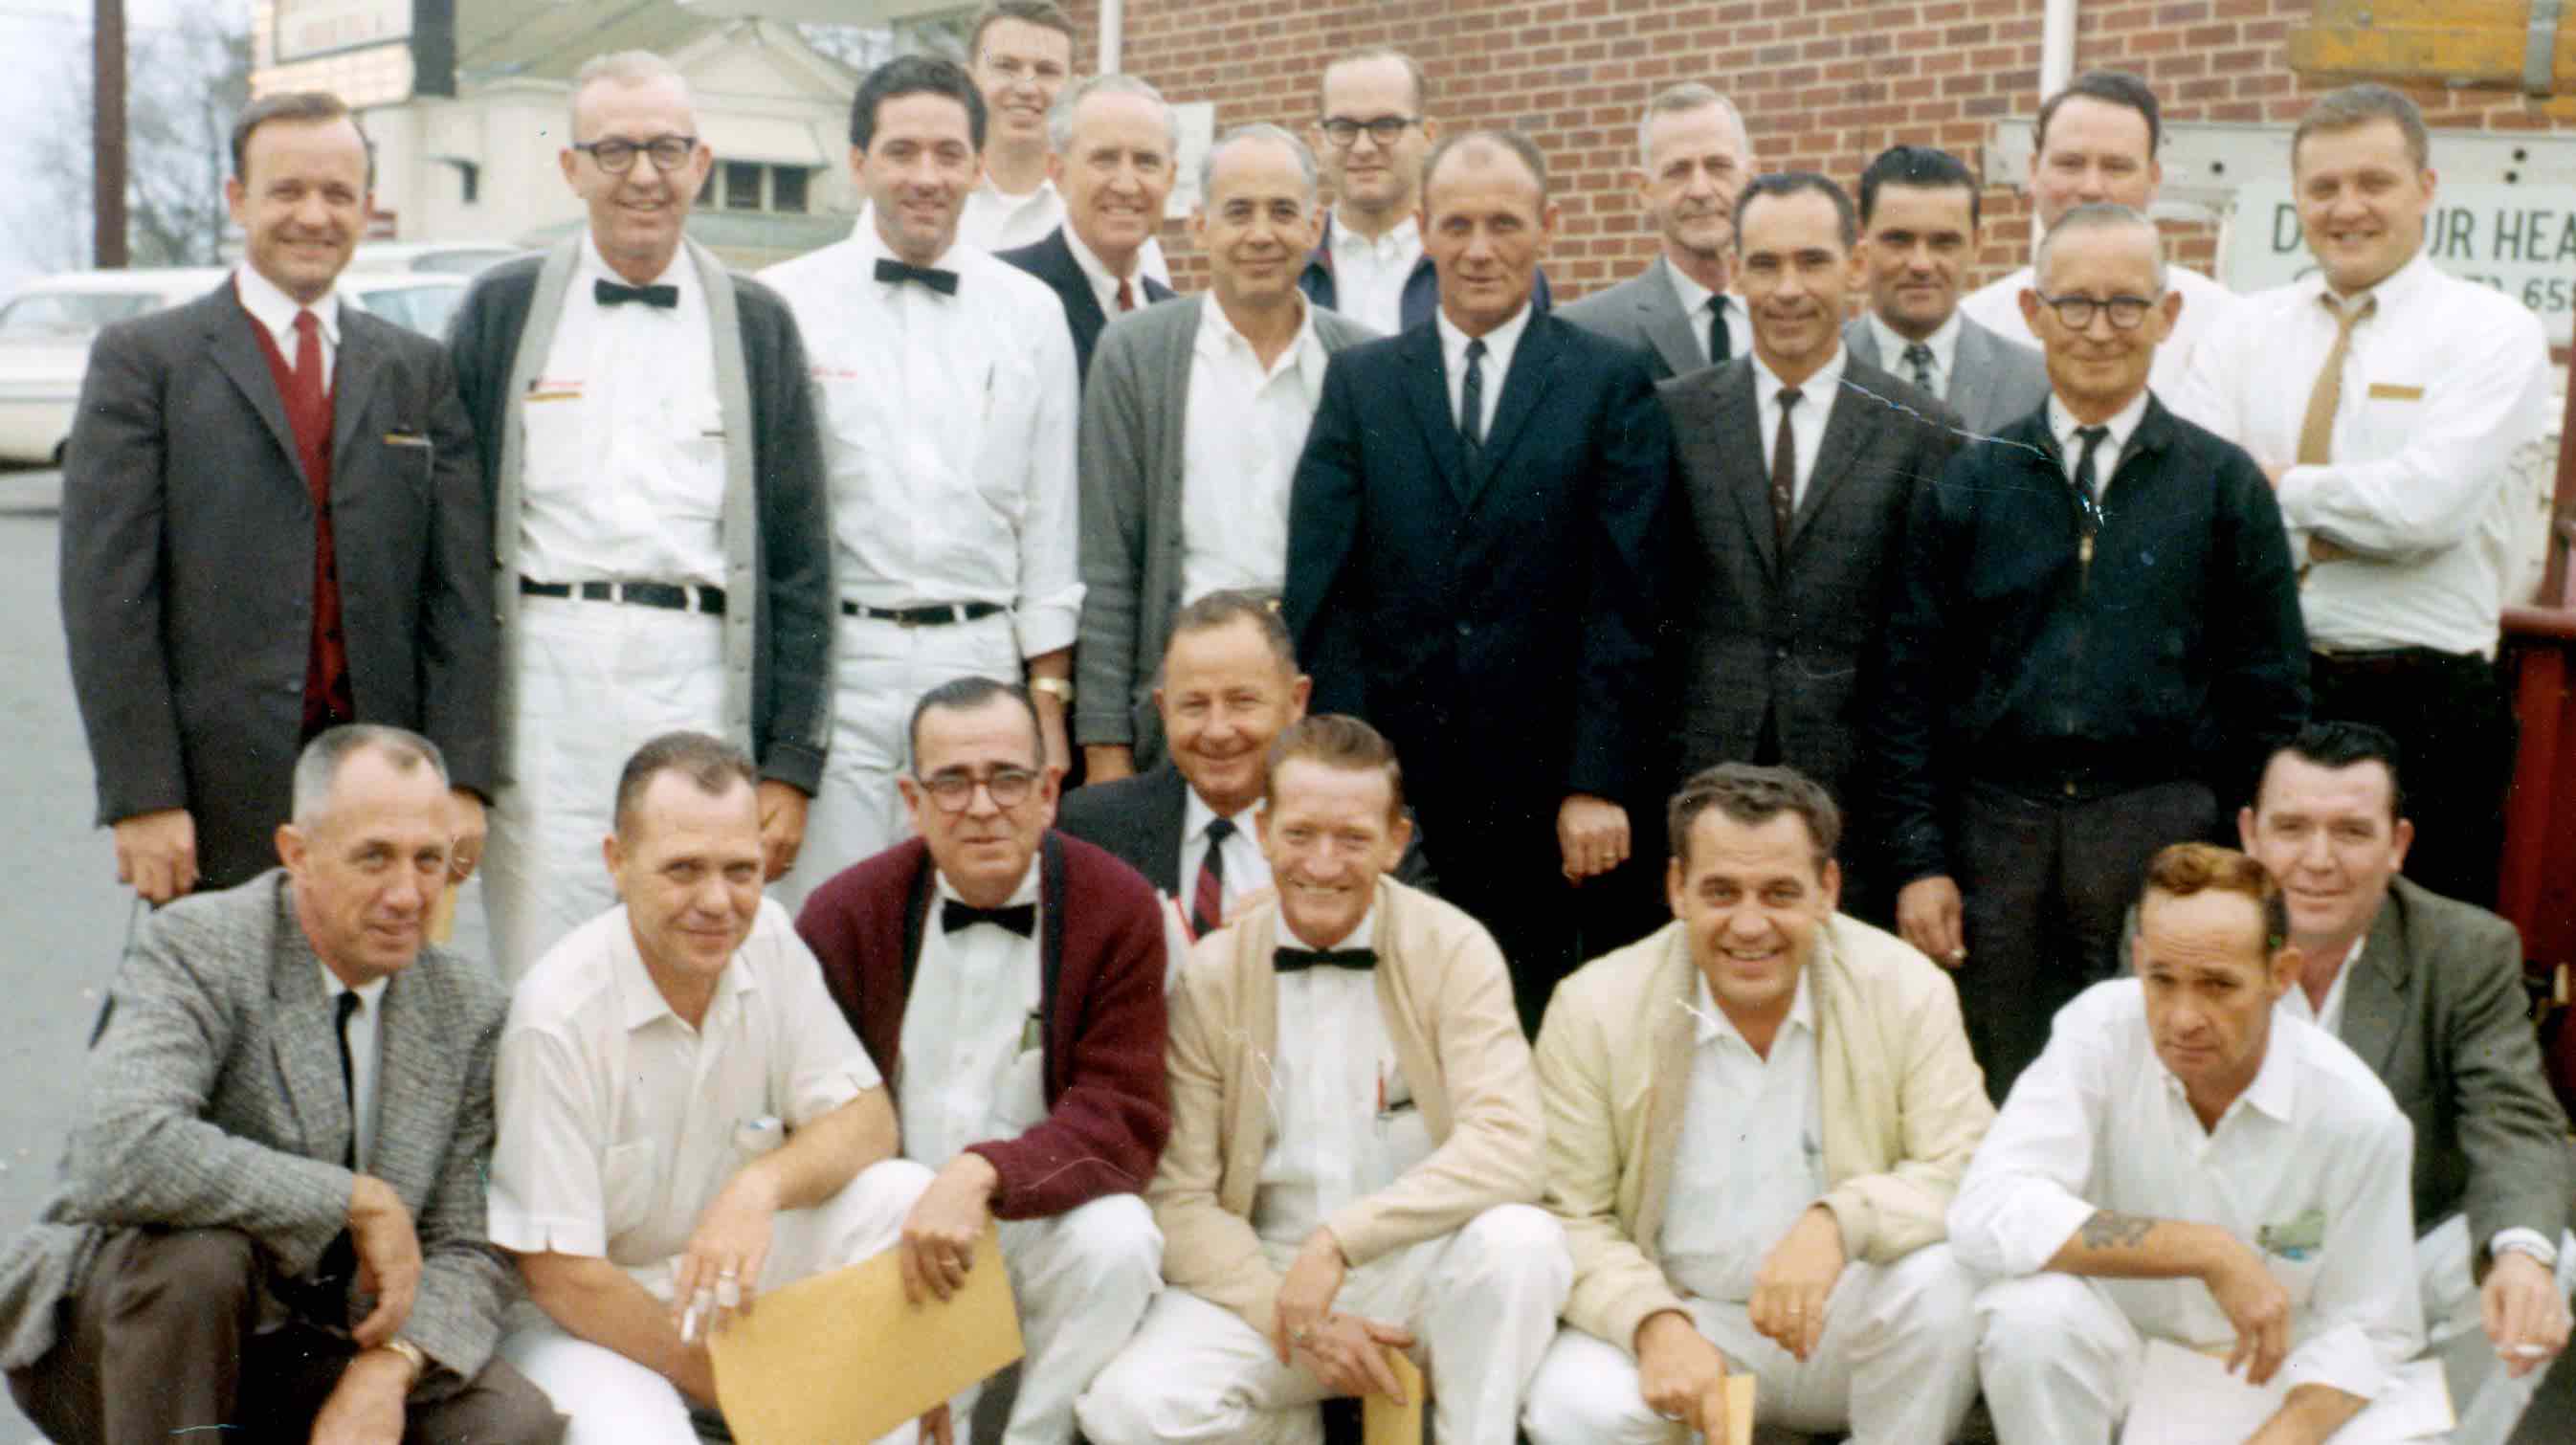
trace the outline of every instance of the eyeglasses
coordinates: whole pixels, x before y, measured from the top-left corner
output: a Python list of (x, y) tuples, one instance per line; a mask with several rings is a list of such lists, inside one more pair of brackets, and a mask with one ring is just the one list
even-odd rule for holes
[(2106, 313), (2115, 330), (2133, 330), (2139, 327), (2160, 298), (2146, 298), (2124, 295), (2103, 300), (2081, 295), (2052, 297), (2042, 293), (2035, 293), (2044, 305), (2053, 309), (2061, 323), (2071, 330), (2081, 331), (2090, 328), (2098, 310)]
[(1364, 121), (1343, 117), (1331, 117), (1321, 120), (1320, 126), (1329, 142), (1337, 148), (1349, 148), (1364, 129), (1379, 147), (1388, 147), (1395, 143), (1407, 128), (1419, 123), (1420, 117), (1402, 116), (1382, 116)]
[(1039, 775), (1031, 770), (1003, 766), (982, 777), (967, 773), (945, 771), (930, 777), (915, 777), (918, 783), (942, 812), (959, 813), (970, 807), (976, 790), (980, 787), (989, 794), (996, 808), (1008, 810), (1028, 800), (1035, 788)]
[(614, 138), (572, 145), (572, 149), (589, 154), (602, 171), (612, 174), (623, 174), (631, 170), (639, 154), (649, 154), (657, 170), (668, 173), (687, 165), (698, 143), (697, 137), (688, 135), (663, 135), (643, 142)]

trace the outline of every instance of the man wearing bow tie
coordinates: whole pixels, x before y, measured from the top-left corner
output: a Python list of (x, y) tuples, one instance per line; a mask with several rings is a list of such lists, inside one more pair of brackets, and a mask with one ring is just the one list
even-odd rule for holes
[[(1171, 1124), (1165, 1075), (1164, 934), (1158, 896), (1140, 875), (1104, 851), (1051, 829), (1062, 770), (1042, 757), (1038, 714), (1023, 688), (969, 675), (934, 687), (911, 708), (909, 771), (898, 784), (917, 836), (855, 865), (816, 888), (797, 921), (837, 1002), (895, 1091), (903, 1155), (938, 1171), (902, 1229), (902, 1270), (910, 1293), (945, 1298), (963, 1283), (977, 1242), (998, 1219), (1002, 1257), (1019, 1309), (1026, 1354), (1003, 1445), (1070, 1445), (1076, 1398), (1125, 1341), (1159, 1285), (1162, 1239), (1141, 1197)], [(972, 1401), (958, 1401), (955, 1418), (972, 1419)]]
[(766, 872), (774, 879), (795, 862), (829, 738), (832, 560), (808, 371), (793, 316), (769, 289), (731, 275), (713, 253), (685, 240), (681, 227), (712, 163), (683, 77), (650, 52), (626, 52), (589, 61), (573, 79), (572, 139), (559, 164), (588, 209), (587, 229), (546, 254), (485, 271), (462, 305), (449, 342), (494, 501), (501, 650), (501, 770), (484, 870), (495, 962), (513, 980), (560, 937), (616, 902), (596, 858), (618, 769), (640, 743), (673, 729), (715, 732), (754, 757)]
[(1330, 714), (1298, 721), (1271, 751), (1259, 833), (1278, 893), (1197, 944), (1176, 985), (1169, 1064), (1175, 1129), (1149, 1196), (1166, 1239), (1167, 1282), (1134, 1340), (1078, 1407), (1085, 1435), (1102, 1445), (1313, 1438), (1321, 1399), (1401, 1392), (1385, 1353), (1400, 1348), (1429, 1364), (1437, 1439), (1452, 1442), (1511, 1441), (1523, 1391), (1547, 1347), (1574, 1274), (1561, 1229), (1538, 1203), (1545, 1138), (1539, 1097), (1502, 953), (1470, 915), (1388, 877), (1410, 835), (1393, 747), (1359, 719)]
[(905, 56), (871, 72), (853, 100), (849, 166), (872, 204), (849, 239), (764, 272), (795, 312), (808, 341), (831, 487), (840, 612), (834, 671), (838, 686), (830, 761), (814, 808), (807, 860), (782, 885), (791, 907), (843, 865), (879, 852), (908, 832), (896, 782), (906, 766), (905, 721), (915, 699), (940, 681), (968, 675), (1029, 684), (1037, 696), (1045, 763), (1067, 765), (1071, 654), (1083, 591), (1076, 562), (1074, 349), (1061, 306), (1046, 285), (955, 238), (987, 132), (984, 100), (963, 68), (942, 59)]

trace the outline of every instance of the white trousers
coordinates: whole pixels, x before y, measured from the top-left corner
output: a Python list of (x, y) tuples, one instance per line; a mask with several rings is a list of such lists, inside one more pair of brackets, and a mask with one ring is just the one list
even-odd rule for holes
[(721, 617), (604, 601), (522, 597), (511, 711), (500, 723), (507, 731), (510, 778), (493, 801), (481, 871), (493, 962), (503, 982), (512, 986), (558, 939), (618, 901), (603, 855), (619, 773), (634, 750), (657, 735), (684, 727), (723, 736), (724, 661)]
[[(697, 1445), (687, 1400), (676, 1386), (657, 1372), (614, 1351), (574, 1337), (532, 1305), (520, 1305), (508, 1315), (498, 1352), (545, 1392), (570, 1423), (563, 1445)], [(869, 1166), (832, 1198), (813, 1209), (784, 1211), (774, 1217), (772, 1250), (762, 1270), (761, 1288), (769, 1289), (858, 1262), (894, 1244), (907, 1214), (931, 1181), (931, 1171), (898, 1158)], [(909, 1424), (882, 1438), (893, 1445), (913, 1445), (916, 1428)], [(667, 1282), (668, 1268), (656, 1265), (651, 1273)], [(866, 1369), (866, 1361), (850, 1361), (851, 1368)]]
[[(1848, 1430), (1854, 1445), (1935, 1445), (1953, 1439), (1977, 1391), (1974, 1339), (1970, 1324), (1975, 1282), (1943, 1243), (1917, 1250), (1891, 1266), (1848, 1263), (1827, 1299), (1828, 1320), (1810, 1360), (1803, 1363), (1752, 1327), (1746, 1305), (1691, 1298), (1689, 1308), (1695, 1327), (1725, 1355), (1729, 1367), (1755, 1376), (1757, 1423), (1808, 1432)], [(1660, 1445), (1674, 1439), (1676, 1427), (1649, 1408), (1641, 1394), (1638, 1367), (1628, 1348), (1568, 1326), (1558, 1332), (1532, 1385), (1523, 1424), (1536, 1445)]]
[(1007, 612), (970, 622), (907, 627), (889, 621), (840, 616), (835, 633), (833, 734), (820, 789), (808, 810), (805, 838), (796, 866), (770, 890), (793, 915), (814, 889), (843, 869), (912, 835), (912, 829), (895, 781), (910, 766), (909, 725), (911, 712), (922, 693), (965, 675), (1017, 683), (1023, 674), (1012, 618)]
[[(2145, 1359), (2145, 1340), (2105, 1290), (2090, 1280), (2053, 1271), (1986, 1285), (1975, 1300), (1980, 1374), (2000, 1445), (2107, 1445), (2131, 1408)], [(2334, 1445), (2397, 1445), (2402, 1442), (2445, 1438), (2390, 1427), (2400, 1401), (2394, 1392), (2372, 1403), (2334, 1434)]]
[[(1096, 1199), (1062, 1215), (1044, 1219), (1005, 1221), (999, 1225), (1000, 1245), (1017, 1304), (1025, 1352), (1001, 1445), (1070, 1445), (1074, 1437), (1076, 1400), (1130, 1338), (1160, 1288), (1163, 1238), (1141, 1196), (1120, 1193)], [(962, 1445), (981, 1387), (956, 1397), (951, 1409)]]
[[(2456, 1213), (2417, 1239), (2416, 1260), (2429, 1354), (2440, 1361), (2460, 1421), (2450, 1436), (2453, 1445), (2503, 1445), (2522, 1417), (2548, 1368), (2546, 1364), (2515, 1380), (2504, 1369), (2484, 1331), (2481, 1295), (2472, 1277), (2466, 1216)], [(2557, 1285), (2562, 1297), (2576, 1292), (2576, 1233), (2568, 1233), (2558, 1242)]]
[[(1556, 1219), (1532, 1205), (1504, 1205), (1484, 1211), (1453, 1236), (1423, 1242), (1350, 1273), (1334, 1305), (1337, 1309), (1409, 1328), (1419, 1341), (1413, 1354), (1428, 1374), (1436, 1438), (1444, 1445), (1512, 1445), (1522, 1393), (1539, 1364), (1571, 1286), (1572, 1264)], [(1320, 1439), (1319, 1403), (1326, 1390), (1302, 1362), (1281, 1366), (1269, 1338), (1231, 1311), (1184, 1290), (1169, 1289), (1156, 1299), (1136, 1336), (1082, 1398), (1078, 1411), (1084, 1434), (1098, 1445), (1162, 1445), (1166, 1442), (1313, 1442)]]

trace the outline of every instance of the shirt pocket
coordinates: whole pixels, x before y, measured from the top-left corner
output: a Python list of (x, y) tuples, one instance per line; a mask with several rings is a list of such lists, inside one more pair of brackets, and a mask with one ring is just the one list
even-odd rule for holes
[(522, 437), (524, 474), (545, 484), (567, 485), (585, 476), (589, 470), (587, 424), (593, 403), (582, 391), (557, 389), (530, 394), (519, 408)]
[(664, 411), (672, 461), (668, 467), (669, 495), (659, 500), (671, 515), (695, 522), (711, 522), (720, 519), (726, 483), (725, 469), (728, 438), (718, 399), (711, 395), (672, 399)]
[[(1043, 1122), (1049, 1113), (1044, 1096), (1044, 1074), (1045, 1050), (1042, 1044), (1018, 1048), (1000, 1071), (987, 1124), (993, 1138), (1012, 1139)], [(1036, 1016), (1031, 1014), (1029, 1023), (1036, 1024)]]
[(981, 379), (979, 393), (960, 398), (962, 419), (971, 429), (967, 434), (976, 489), (998, 513), (1016, 523), (1026, 511), (1034, 432), (1042, 405), (1038, 375), (1026, 356), (1006, 351), (988, 364)]
[(611, 1146), (604, 1152), (601, 1168), (602, 1203), (606, 1238), (611, 1241), (642, 1226), (650, 1209), (657, 1172), (657, 1150), (654, 1140), (644, 1139)]
[(2397, 372), (2353, 377), (2352, 384), (2360, 388), (2359, 408), (2352, 429), (2357, 456), (2368, 458), (2392, 456), (2403, 450), (2428, 416), (2429, 382), (2423, 375)]

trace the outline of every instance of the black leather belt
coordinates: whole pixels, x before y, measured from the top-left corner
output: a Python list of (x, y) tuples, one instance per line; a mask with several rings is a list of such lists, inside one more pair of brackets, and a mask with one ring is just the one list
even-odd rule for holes
[(518, 584), (521, 595), (612, 602), (721, 616), (727, 610), (725, 589), (714, 586), (689, 586), (649, 582), (587, 582), (576, 584), (543, 583), (523, 576)]
[(892, 609), (869, 607), (844, 600), (840, 605), (843, 615), (892, 622), (904, 627), (945, 625), (975, 621), (1000, 614), (1006, 610), (1002, 605), (985, 602), (954, 603)]

